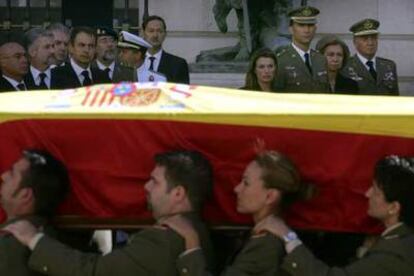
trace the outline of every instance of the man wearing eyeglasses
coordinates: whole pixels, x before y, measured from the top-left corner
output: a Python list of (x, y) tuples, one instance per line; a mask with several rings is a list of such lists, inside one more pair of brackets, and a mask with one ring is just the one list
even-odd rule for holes
[[(29, 221), (38, 227), (44, 227), (45, 231), (51, 230), (47, 225), (48, 219), (53, 216), (57, 207), (64, 199), (69, 189), (69, 179), (65, 166), (51, 155), (47, 152), (35, 150), (28, 150), (23, 152), (21, 158), (14, 163), (9, 170), (5, 171), (1, 176), (0, 197), (0, 204), (7, 216), (7, 220), (4, 224), (0, 225), (0, 229), (14, 222), (24, 219)], [(27, 263), (29, 254), (29, 250), (18, 242), (13, 236), (3, 230), (0, 234), (0, 275), (15, 276), (39, 275), (28, 268)]]
[(154, 276), (179, 275), (176, 266), (176, 259), (185, 249), (185, 241), (179, 234), (161, 225), (164, 218), (177, 214), (181, 214), (191, 222), (199, 235), (202, 249), (206, 256), (208, 269), (214, 271), (213, 251), (207, 228), (201, 220), (199, 213), (207, 196), (212, 193), (212, 170), (209, 162), (200, 152), (183, 150), (162, 153), (155, 156), (155, 166), (144, 188), (147, 195), (147, 203), (157, 224), (133, 235), (128, 245), (103, 256), (83, 253), (67, 247), (40, 232), (26, 221), (21, 221), (9, 226), (5, 229), (17, 236), (21, 242), (33, 250), (29, 260), (29, 266), (39, 272), (51, 275), (72, 276), (91, 275)]

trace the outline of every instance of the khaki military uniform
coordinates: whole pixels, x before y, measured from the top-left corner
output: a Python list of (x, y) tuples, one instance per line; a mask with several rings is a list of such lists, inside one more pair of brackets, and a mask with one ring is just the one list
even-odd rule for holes
[[(72, 249), (46, 236), (40, 239), (31, 256), (29, 262), (29, 266), (34, 270), (45, 273), (46, 275), (63, 276), (85, 276), (100, 275), (104, 276), (108, 275), (117, 276), (170, 276), (177, 275), (176, 262), (177, 258), (185, 249), (185, 242), (177, 233), (170, 229), (153, 227), (134, 234), (129, 244), (122, 248), (103, 256), (94, 254), (83, 253)], [(213, 252), (207, 229), (196, 214), (190, 213), (184, 214), (192, 223), (199, 235), (203, 250), (206, 252), (209, 266), (214, 266), (212, 258)]]
[[(285, 254), (283, 242), (279, 239), (272, 235), (267, 234), (265, 235), (251, 238), (237, 255), (234, 260), (220, 275), (225, 276), (267, 276), (276, 275), (283, 256)], [(201, 250), (197, 250), (183, 256), (178, 259), (177, 266), (181, 276), (204, 276), (211, 275), (208, 271), (205, 264), (203, 253)]]
[(294, 49), (292, 45), (289, 45), (277, 50), (277, 62), (276, 87), (278, 92), (310, 93), (325, 93), (329, 92), (329, 88), (325, 58), (319, 53), (313, 50), (310, 53), (310, 58), (312, 70), (312, 74), (311, 74), (297, 51)]
[(282, 268), (288, 272), (293, 276), (298, 276), (311, 275), (316, 276), (320, 275), (327, 276), (380, 276), (392, 276), (390, 275), (409, 276), (414, 275), (414, 236), (413, 231), (403, 224), (397, 228), (384, 235), (366, 254), (363, 258), (343, 268), (335, 267), (329, 267), (314, 257), (314, 256), (303, 244), (296, 248), (289, 254), (285, 258), (283, 262)]
[(366, 67), (361, 61), (357, 55), (355, 55), (349, 59), (346, 65), (343, 70), (343, 74), (348, 77), (358, 82), (359, 94), (368, 95), (399, 95), (398, 78), (396, 68), (396, 64), (391, 60), (379, 57), (376, 57), (376, 64), (377, 80), (374, 79)]

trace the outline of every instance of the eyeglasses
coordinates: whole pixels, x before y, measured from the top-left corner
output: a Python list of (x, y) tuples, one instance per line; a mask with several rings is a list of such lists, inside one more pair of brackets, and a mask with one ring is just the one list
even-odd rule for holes
[(413, 173), (414, 173), (414, 167), (411, 161), (406, 158), (397, 156), (395, 155), (390, 155), (385, 158), (388, 164), (392, 166), (397, 166), (408, 170)]
[(28, 159), (31, 164), (38, 165), (46, 165), (46, 158), (40, 154), (34, 152), (28, 151), (24, 150), (26, 151), (23, 151), (23, 156), (27, 159)]

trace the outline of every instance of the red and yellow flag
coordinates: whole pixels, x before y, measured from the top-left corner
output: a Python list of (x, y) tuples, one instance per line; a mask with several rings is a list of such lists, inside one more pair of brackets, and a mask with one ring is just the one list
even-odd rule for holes
[(72, 185), (71, 197), (62, 205), (61, 213), (99, 217), (134, 217), (145, 220), (151, 216), (146, 210), (145, 196), (143, 186), (154, 164), (152, 158), (155, 153), (175, 149), (193, 149), (204, 153), (213, 164), (215, 176), (214, 196), (205, 207), (206, 218), (213, 223), (248, 223), (250, 219), (236, 212), (233, 188), (238, 184), (245, 167), (255, 154), (255, 142), (263, 140), (267, 149), (277, 150), (289, 156), (299, 167), (304, 180), (317, 186), (319, 193), (313, 200), (296, 203), (285, 216), (289, 223), (298, 228), (359, 232), (371, 232), (377, 230), (377, 224), (366, 216), (367, 201), (364, 194), (371, 184), (373, 167), (377, 160), (388, 154), (414, 155), (414, 98), (402, 97), (385, 97), (264, 93), (217, 88), (168, 84), (126, 84), (102, 85), (74, 90), (0, 93), (0, 170), (4, 171), (21, 155), (22, 148), (45, 148), (65, 162), (69, 169)]

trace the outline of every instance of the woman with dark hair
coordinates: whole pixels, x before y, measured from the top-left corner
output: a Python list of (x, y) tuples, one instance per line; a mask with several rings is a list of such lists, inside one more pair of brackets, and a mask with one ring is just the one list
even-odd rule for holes
[[(301, 181), (299, 173), (293, 162), (279, 152), (273, 151), (265, 151), (259, 154), (247, 165), (240, 183), (233, 189), (237, 196), (237, 212), (244, 214), (249, 214), (256, 225), (267, 217), (281, 214), (284, 209), (297, 199), (310, 197), (312, 191), (311, 186), (305, 184)], [(250, 235), (247, 241), (220, 275), (275, 275), (279, 269), (280, 263), (284, 254), (283, 244), (282, 240), (268, 233), (262, 233), (254, 235)], [(185, 239), (187, 251), (181, 255), (178, 261), (178, 268), (180, 272), (187, 271), (182, 275), (208, 275), (205, 266), (205, 262), (197, 234), (188, 221), (181, 217), (173, 217), (162, 222), (172, 228)]]
[[(381, 276), (402, 275), (408, 276), (414, 274), (414, 159), (395, 156), (389, 156), (378, 161), (375, 167), (373, 184), (365, 194), (368, 199), (368, 207), (367, 214), (381, 222), (385, 229), (376, 242), (371, 245), (359, 260), (345, 267), (330, 267), (316, 258), (297, 238), (285, 243), (285, 249), (287, 253), (283, 261), (282, 268), (293, 276), (306, 275), (342, 276), (371, 275)], [(266, 231), (273, 234), (277, 237), (282, 237), (292, 232), (283, 221), (275, 217), (269, 217), (257, 224), (255, 230), (259, 232)], [(275, 260), (276, 264), (280, 262), (279, 258)]]
[(257, 91), (274, 92), (275, 90), (275, 79), (277, 71), (277, 61), (276, 56), (272, 50), (265, 48), (257, 51), (252, 57), (250, 61), (248, 72), (246, 73), (245, 86), (240, 89)]
[(342, 75), (340, 71), (345, 65), (350, 55), (349, 50), (347, 46), (342, 40), (337, 37), (333, 35), (326, 35), (320, 39), (316, 45), (316, 49), (325, 56), (327, 62), (327, 66), (328, 78), (331, 92), (336, 92), (348, 94), (357, 94), (359, 90), (358, 87), (358, 83), (355, 81)]

